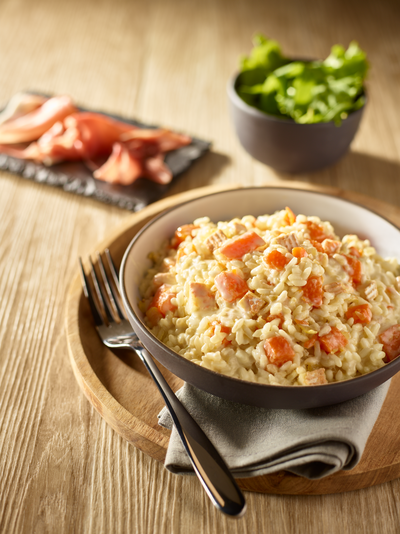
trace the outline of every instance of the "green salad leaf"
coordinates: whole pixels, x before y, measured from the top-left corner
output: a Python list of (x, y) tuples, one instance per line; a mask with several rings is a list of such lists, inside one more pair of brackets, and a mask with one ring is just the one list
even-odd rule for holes
[(253, 42), (254, 46), (248, 57), (242, 57), (240, 61), (240, 72), (236, 86), (237, 93), (248, 104), (268, 114), (283, 118), (291, 119), (298, 123), (305, 124), (334, 121), (337, 125), (352, 112), (363, 106), (365, 99), (363, 86), (369, 67), (365, 52), (361, 50), (356, 42), (352, 41), (347, 49), (340, 45), (334, 45), (329, 56), (323, 61), (294, 61), (284, 56), (278, 42), (257, 33)]

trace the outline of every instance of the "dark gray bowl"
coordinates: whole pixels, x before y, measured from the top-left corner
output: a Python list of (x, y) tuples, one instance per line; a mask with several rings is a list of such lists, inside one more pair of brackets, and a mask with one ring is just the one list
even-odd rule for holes
[(143, 314), (139, 308), (139, 285), (145, 272), (151, 265), (148, 255), (151, 251), (158, 250), (166, 239), (172, 236), (177, 227), (202, 216), (209, 216), (213, 221), (225, 220), (250, 214), (257, 215), (271, 213), (289, 205), (297, 214), (316, 215), (322, 219), (331, 221), (340, 237), (350, 232), (369, 239), (383, 257), (400, 257), (400, 230), (384, 218), (357, 204), (333, 196), (293, 188), (269, 187), (254, 187), (229, 190), (201, 197), (179, 205), (161, 214), (151, 221), (136, 235), (125, 252), (120, 271), (121, 292), (129, 320), (144, 346), (164, 366), (177, 376), (198, 388), (223, 398), (246, 404), (269, 408), (303, 409), (339, 403), (361, 395), (382, 384), (400, 370), (400, 357), (381, 368), (365, 375), (342, 382), (313, 386), (282, 386), (258, 384), (226, 376), (199, 366), (177, 354), (157, 339), (145, 325)]
[(238, 75), (234, 75), (229, 81), (227, 89), (229, 100), (230, 115), (240, 142), (247, 152), (256, 159), (280, 172), (291, 173), (299, 173), (318, 170), (333, 164), (345, 155), (358, 129), (365, 107), (349, 114), (348, 118), (344, 119), (339, 127), (332, 122), (312, 124), (299, 124), (289, 119), (280, 119), (262, 112), (247, 104), (240, 98), (235, 89)]

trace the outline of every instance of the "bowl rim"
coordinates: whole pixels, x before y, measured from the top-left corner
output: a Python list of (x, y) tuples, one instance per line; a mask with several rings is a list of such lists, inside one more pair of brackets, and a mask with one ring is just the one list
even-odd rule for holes
[(386, 217), (367, 207), (358, 202), (353, 201), (340, 197), (336, 197), (325, 192), (306, 190), (294, 187), (283, 187), (277, 186), (251, 186), (229, 189), (215, 192), (193, 199), (182, 202), (160, 213), (147, 222), (132, 239), (125, 251), (121, 264), (119, 280), (122, 298), (124, 304), (139, 329), (142, 329), (161, 350), (165, 351), (173, 358), (191, 366), (193, 370), (200, 369), (202, 373), (209, 374), (213, 377), (222, 377), (222, 379), (227, 379), (242, 385), (251, 385), (260, 390), (273, 391), (277, 390), (281, 391), (306, 390), (319, 391), (346, 388), (355, 380), (359, 383), (368, 381), (373, 374), (376, 377), (387, 374), (390, 375), (379, 383), (385, 382), (395, 375), (387, 370), (395, 366), (399, 366), (400, 356), (387, 363), (382, 367), (361, 375), (342, 381), (310, 386), (294, 386), (265, 384), (257, 382), (253, 382), (226, 375), (199, 365), (185, 358), (171, 349), (157, 338), (143, 321), (137, 315), (130, 303), (125, 285), (125, 275), (128, 258), (136, 242), (146, 231), (151, 226), (159, 220), (173, 212), (178, 208), (205, 198), (218, 195), (223, 195), (234, 191), (239, 192), (246, 190), (256, 190), (263, 189), (268, 190), (275, 189), (285, 191), (296, 191), (302, 194), (310, 193), (333, 198), (362, 208), (381, 218), (400, 232), (400, 227), (395, 224)]
[(294, 121), (293, 119), (284, 117), (278, 117), (259, 110), (243, 101), (238, 94), (235, 87), (238, 78), (241, 72), (237, 71), (228, 80), (226, 88), (228, 96), (233, 104), (244, 112), (257, 118), (282, 124), (292, 125), (293, 127), (324, 128), (332, 128), (332, 126), (339, 128), (344, 125), (350, 120), (355, 118), (360, 114), (362, 114), (368, 101), (368, 97), (365, 85), (363, 85), (363, 93), (365, 98), (364, 103), (360, 108), (352, 112), (344, 119), (342, 119), (341, 123), (338, 127), (333, 121), (308, 124), (301, 124)]

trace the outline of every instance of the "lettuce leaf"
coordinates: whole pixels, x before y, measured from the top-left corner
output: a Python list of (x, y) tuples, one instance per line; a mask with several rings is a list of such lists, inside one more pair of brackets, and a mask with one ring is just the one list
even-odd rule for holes
[(364, 82), (368, 72), (369, 65), (365, 54), (354, 40), (347, 49), (340, 45), (334, 45), (329, 56), (323, 61), (293, 61), (283, 56), (279, 44), (259, 34), (254, 38), (254, 46), (249, 56), (241, 58), (240, 64), (241, 68), (236, 87), (237, 93), (246, 103), (268, 114), (289, 118), (301, 124), (308, 124), (333, 121), (339, 125), (344, 118), (364, 104)]

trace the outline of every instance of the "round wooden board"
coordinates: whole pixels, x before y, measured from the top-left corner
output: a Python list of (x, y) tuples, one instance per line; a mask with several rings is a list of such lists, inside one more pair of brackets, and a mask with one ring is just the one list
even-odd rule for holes
[[(138, 357), (128, 351), (112, 352), (102, 344), (93, 325), (90, 310), (81, 288), (80, 278), (78, 273), (69, 290), (66, 314), (66, 327), (70, 358), (76, 379), (87, 398), (108, 424), (124, 438), (144, 452), (159, 461), (164, 461), (170, 432), (157, 424), (157, 415), (163, 406), (163, 402), (155, 386)], [(279, 494), (325, 494), (346, 492), (375, 485), (400, 477), (400, 413), (398, 409), (400, 401), (400, 373), (393, 378), (389, 392), (360, 462), (352, 471), (344, 471), (317, 481), (311, 481), (282, 471), (271, 475), (238, 480), (242, 489), (257, 492)], [(207, 187), (176, 195), (157, 202), (130, 217), (91, 252), (103, 251), (107, 246), (118, 264), (127, 246), (134, 235), (147, 221), (162, 211), (182, 202), (207, 194), (236, 187), (232, 185), (228, 187)], [(348, 191), (293, 182), (287, 185), (280, 182), (269, 185), (319, 191), (350, 200), (374, 210), (400, 226), (400, 209), (383, 202)], [(183, 382), (163, 368), (164, 375), (175, 392)]]

